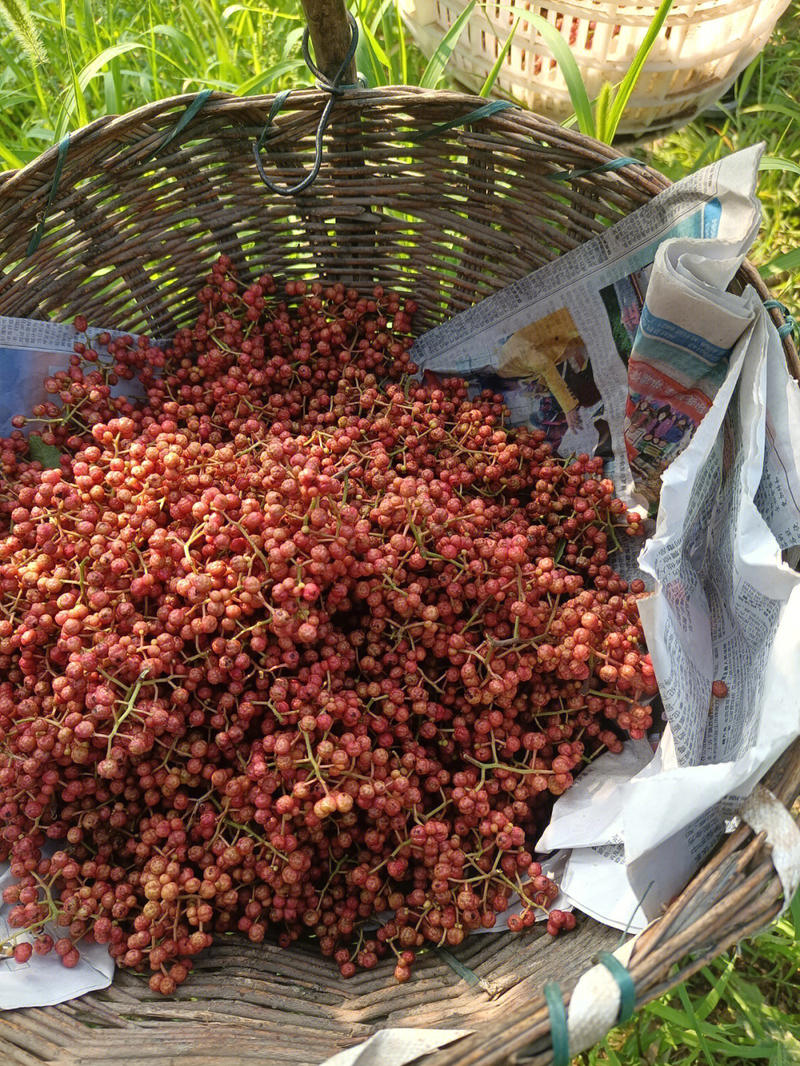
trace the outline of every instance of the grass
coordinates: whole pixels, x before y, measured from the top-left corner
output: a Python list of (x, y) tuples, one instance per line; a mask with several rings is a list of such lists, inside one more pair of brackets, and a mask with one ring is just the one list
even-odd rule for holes
[(574, 1066), (633, 1066), (638, 1063), (659, 1066), (739, 1066), (746, 1063), (779, 1066), (800, 1063), (800, 893), (790, 911), (761, 936), (720, 957), (671, 993), (645, 1006), (630, 1023), (612, 1031), (603, 1042), (574, 1061)]
[[(72, 130), (99, 116), (124, 112), (161, 97), (208, 88), (243, 94), (275, 91), (311, 81), (299, 56), (303, 19), (296, 0), (69, 0), (35, 0), (29, 23), (21, 0), (0, 0), (0, 169), (19, 167)], [(791, 911), (766, 933), (715, 961), (673, 993), (645, 1007), (630, 1024), (613, 1031), (602, 1044), (575, 1061), (582, 1066), (652, 1064), (660, 1066), (705, 1066), (761, 1063), (776, 1066), (800, 1061), (800, 896)], [(763, 140), (775, 162), (763, 172), (760, 190), (765, 222), (753, 255), (778, 297), (795, 308), (800, 257), (800, 0), (794, 1), (765, 52), (748, 69), (718, 108), (681, 130), (635, 152), (675, 179), (733, 150)], [(394, 0), (360, 0), (352, 6), (363, 28), (356, 61), (371, 85), (414, 83), (434, 88), (447, 80), (447, 60), (457, 35), (453, 32), (428, 62), (407, 38)], [(583, 122), (597, 120), (589, 101), (581, 101)]]
[(10, 169), (30, 160), (69, 131), (101, 115), (123, 113), (152, 100), (207, 88), (242, 94), (277, 91), (305, 80), (299, 44), (304, 25), (300, 9), (279, 11), (266, 2), (229, 3), (206, 0), (36, 0), (35, 19), (46, 61), (36, 64), (11, 29), (0, 42), (0, 160)]
[[(758, 264), (776, 297), (797, 308), (796, 293), (800, 279), (800, 176), (800, 2), (794, 0), (764, 53), (751, 64), (716, 110), (678, 131), (662, 138), (645, 153), (652, 165), (674, 179), (740, 148), (764, 140), (768, 157), (780, 157), (773, 168), (762, 171), (758, 192), (764, 208), (764, 223), (751, 257)], [(788, 256), (789, 270), (781, 258)]]
[[(304, 19), (295, 0), (35, 0), (27, 22), (23, 0), (0, 0), (0, 168), (17, 168), (66, 134), (100, 115), (121, 113), (156, 99), (206, 88), (245, 94), (275, 91), (310, 81), (299, 53)], [(753, 254), (779, 298), (790, 304), (800, 271), (800, 129), (800, 0), (794, 0), (765, 53), (750, 66), (717, 111), (638, 152), (674, 179), (739, 147), (764, 139), (769, 155), (781, 158), (777, 168), (763, 172), (760, 193), (765, 209), (765, 225)], [(357, 66), (371, 85), (412, 83), (434, 88), (446, 79), (448, 58), (461, 27), (455, 28), (428, 63), (407, 37), (394, 0), (354, 0), (353, 9), (362, 27)], [(594, 109), (575, 86), (583, 124), (595, 129), (599, 108)], [(600, 103), (617, 109), (625, 103), (626, 85)], [(602, 122), (601, 135), (613, 135), (614, 122)], [(17, 10), (16, 34), (7, 16)], [(495, 70), (483, 90), (488, 93)]]

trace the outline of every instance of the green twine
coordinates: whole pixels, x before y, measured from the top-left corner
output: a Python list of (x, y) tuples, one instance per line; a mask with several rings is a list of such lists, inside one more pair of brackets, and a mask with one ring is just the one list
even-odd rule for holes
[(26, 252), (26, 256), (32, 255), (37, 249), (44, 233), (47, 215), (54, 201), (70, 142), (69, 134), (58, 144), (58, 153), (52, 181), (49, 193), (39, 221), (32, 234)]
[(789, 310), (784, 304), (777, 300), (773, 299), (764, 300), (764, 309), (770, 309), (774, 308), (780, 310), (785, 318), (785, 322), (777, 327), (779, 338), (784, 339), (795, 331), (797, 327), (797, 323)]
[(276, 94), (267, 117), (264, 127), (256, 143), (256, 147), (260, 151), (273, 132), (273, 121), (281, 110), (287, 98), (290, 94), (291, 90), (287, 89)]
[(567, 1016), (562, 993), (559, 985), (555, 982), (547, 982), (544, 987), (544, 994), (550, 1015), (551, 1037), (553, 1052), (553, 1066), (569, 1066), (570, 1059), (569, 1050), (569, 1041), (567, 1023)]
[(626, 166), (645, 166), (646, 164), (632, 157), (620, 157), (595, 166), (590, 168), (558, 172), (554, 174), (550, 175), (551, 180), (558, 181), (564, 181), (576, 179), (597, 173), (618, 170)]
[(618, 1017), (618, 1025), (632, 1018), (635, 1008), (636, 993), (634, 981), (626, 967), (612, 954), (606, 951), (600, 951), (597, 957), (599, 963), (605, 966), (619, 987), (620, 993), (620, 1005)]
[(202, 108), (213, 93), (213, 89), (206, 89), (197, 94), (194, 100), (189, 104), (175, 124), (155, 149), (145, 157), (145, 161), (157, 157), (190, 123)]
[(515, 108), (519, 106), (507, 100), (493, 100), (471, 111), (465, 115), (436, 125), (409, 138), (414, 143), (423, 141), (431, 137), (461, 126), (465, 126), (474, 123), (510, 108)]
[(445, 948), (439, 947), (437, 953), (451, 968), (460, 977), (471, 986), (478, 986), (482, 984), (481, 979)]
[[(570, 1058), (567, 1014), (560, 986), (555, 982), (547, 982), (544, 987), (544, 995), (549, 1011), (553, 1057), (553, 1066), (569, 1066)], [(598, 962), (606, 968), (618, 986), (620, 993), (620, 1003), (617, 1024), (621, 1024), (632, 1018), (635, 1008), (636, 993), (634, 981), (625, 966), (611, 953), (602, 950), (597, 957)]]

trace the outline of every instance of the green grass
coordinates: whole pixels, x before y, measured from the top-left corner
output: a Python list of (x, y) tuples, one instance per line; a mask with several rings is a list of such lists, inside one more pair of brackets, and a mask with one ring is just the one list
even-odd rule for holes
[(768, 157), (781, 157), (775, 167), (761, 172), (759, 194), (764, 210), (764, 223), (751, 257), (760, 266), (776, 297), (796, 308), (799, 304), (796, 295), (800, 273), (800, 255), (789, 261), (790, 269), (776, 259), (800, 248), (800, 2), (794, 0), (764, 53), (753, 62), (715, 111), (653, 144), (646, 155), (653, 166), (675, 179), (740, 148), (764, 141)]
[(299, 46), (304, 25), (298, 4), (279, 11), (268, 2), (200, 0), (37, 0), (34, 17), (45, 59), (37, 64), (10, 29), (0, 41), (0, 161), (10, 169), (30, 160), (69, 131), (101, 115), (123, 113), (156, 99), (207, 88), (242, 94), (276, 91), (307, 80)]
[[(33, 0), (30, 20), (25, 20), (23, 0), (0, 0), (0, 168), (15, 168), (32, 159), (68, 132), (101, 115), (123, 113), (152, 100), (206, 88), (245, 94), (274, 91), (311, 81), (299, 55), (303, 21), (298, 0)], [(779, 168), (763, 172), (760, 192), (765, 209), (765, 225), (754, 252), (777, 296), (791, 304), (800, 268), (800, 220), (800, 0), (794, 0), (763, 56), (754, 62), (716, 112), (659, 141), (648, 150), (636, 150), (674, 179), (739, 147), (764, 139), (769, 154), (781, 160)], [(447, 60), (462, 26), (455, 28), (428, 63), (406, 35), (395, 0), (354, 0), (353, 9), (362, 27), (357, 63), (370, 85), (420, 84), (433, 88), (446, 82)], [(575, 84), (580, 121), (595, 128), (597, 112)], [(625, 102), (628, 86), (599, 102), (603, 113)], [(619, 116), (615, 113), (599, 132), (610, 135)]]
[[(22, 0), (0, 0), (0, 169), (21, 166), (72, 130), (99, 116), (123, 112), (160, 98), (207, 87), (246, 95), (311, 83), (299, 54), (303, 23), (300, 4), (292, 0), (33, 0), (29, 23)], [(712, 963), (675, 992), (645, 1007), (631, 1023), (613, 1032), (601, 1045), (577, 1060), (582, 1066), (633, 1066), (640, 1063), (662, 1066), (761, 1063), (777, 1066), (800, 1061), (800, 897), (792, 911), (766, 933)], [(768, 154), (779, 162), (763, 172), (759, 191), (764, 207), (764, 226), (753, 254), (777, 296), (796, 308), (800, 254), (800, 0), (794, 0), (767, 49), (745, 73), (717, 110), (636, 153), (675, 179), (738, 148), (764, 139)], [(447, 60), (460, 28), (455, 28), (430, 62), (408, 40), (394, 0), (359, 0), (352, 6), (362, 26), (357, 65), (372, 86), (414, 82), (433, 88), (447, 83)], [(574, 86), (582, 123), (596, 122), (599, 112)], [(606, 134), (612, 132), (607, 110), (628, 91), (605, 94), (600, 107)]]
[(639, 1062), (656, 1066), (736, 1066), (744, 1063), (783, 1066), (800, 1062), (800, 893), (792, 910), (759, 937), (718, 958), (673, 993), (645, 1006), (630, 1023), (611, 1032), (603, 1043), (575, 1060), (575, 1066), (633, 1066)]

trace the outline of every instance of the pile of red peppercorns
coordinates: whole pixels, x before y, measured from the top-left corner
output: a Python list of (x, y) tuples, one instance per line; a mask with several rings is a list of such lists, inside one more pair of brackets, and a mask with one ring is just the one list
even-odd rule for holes
[[(574, 927), (574, 915), (551, 909), (557, 890), (530, 853), (552, 805), (585, 762), (648, 730), (656, 685), (636, 606), (642, 583), (623, 581), (609, 562), (621, 539), (642, 535), (641, 519), (618, 500), (598, 458), (557, 459), (539, 431), (506, 428), (501, 397), (485, 392), (471, 399), (460, 379), (421, 384), (410, 361), (412, 302), (377, 287), (369, 298), (340, 286), (289, 282), (280, 296), (270, 275), (242, 283), (222, 256), (199, 293), (200, 317), (162, 349), (145, 338), (89, 338), (81, 315), (71, 365), (44, 383), (51, 400), (38, 406), (0, 445), (0, 851), (18, 881), (4, 893), (14, 934), (7, 947), (19, 961), (55, 949), (66, 967), (77, 964), (81, 941), (105, 942), (120, 965), (150, 971), (152, 989), (171, 994), (218, 932), (238, 929), (256, 943), (273, 934), (283, 946), (309, 933), (347, 976), (394, 951), (397, 980), (407, 980), (415, 952), (427, 945), (457, 945), (470, 930), (490, 928), (516, 897), (523, 906), (507, 923), (518, 931), (545, 914), (550, 934)], [(61, 459), (56, 469), (31, 460), (25, 422)], [(118, 396), (119, 381), (137, 379), (142, 398)]]

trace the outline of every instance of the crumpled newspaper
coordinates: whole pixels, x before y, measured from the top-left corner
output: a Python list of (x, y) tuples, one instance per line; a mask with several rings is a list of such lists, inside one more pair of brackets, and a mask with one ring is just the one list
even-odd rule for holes
[(453, 1041), (469, 1034), (470, 1030), (428, 1030), (405, 1028), (393, 1028), (378, 1032), (361, 1044), (338, 1053), (326, 1060), (319, 1066), (406, 1066), (420, 1056), (445, 1046)]
[[(113, 978), (114, 964), (105, 946), (94, 944), (81, 945), (80, 960), (73, 969), (65, 968), (54, 952), (44, 956), (33, 954), (28, 962), (21, 964), (9, 959), (0, 959), (0, 1009), (47, 1006), (68, 1001), (92, 991), (108, 987)], [(11, 907), (3, 904), (0, 908), (0, 942), (17, 931), (9, 928), (4, 916)], [(0, 892), (13, 881), (7, 863), (0, 866)], [(41, 929), (56, 940), (65, 932), (51, 923)], [(32, 941), (32, 936), (21, 934), (19, 942)]]

